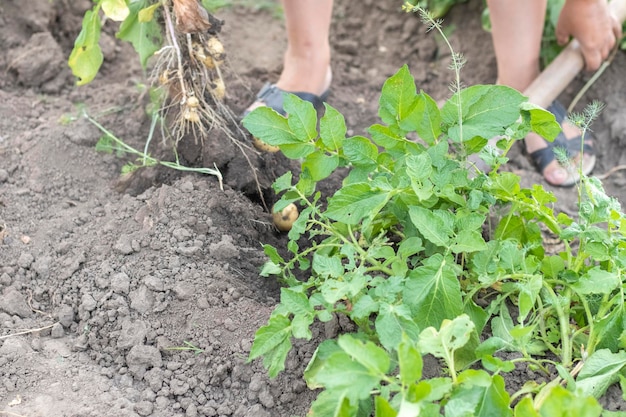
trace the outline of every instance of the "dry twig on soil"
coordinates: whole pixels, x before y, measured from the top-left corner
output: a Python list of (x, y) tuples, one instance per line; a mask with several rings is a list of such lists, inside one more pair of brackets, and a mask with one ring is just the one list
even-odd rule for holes
[(33, 333), (40, 331), (49, 329), (53, 327), (53, 326), (58, 323), (54, 323), (54, 324), (34, 329), (30, 329), (8, 335), (0, 336), (0, 340), (7, 339), (11, 337)]

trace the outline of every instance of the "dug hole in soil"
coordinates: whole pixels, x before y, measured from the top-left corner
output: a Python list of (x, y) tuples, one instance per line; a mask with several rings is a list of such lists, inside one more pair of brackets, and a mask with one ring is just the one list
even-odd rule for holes
[[(133, 49), (115, 39), (113, 26), (107, 23), (101, 42), (106, 60), (95, 82), (78, 88), (65, 64), (89, 1), (5, 0), (0, 5), (0, 214), (0, 414), (27, 416), (304, 416), (314, 396), (301, 377), (303, 370), (320, 340), (335, 336), (347, 326), (341, 321), (314, 326), (311, 342), (297, 342), (280, 376), (270, 381), (260, 362), (246, 363), (255, 331), (265, 323), (278, 299), (278, 283), (258, 275), (265, 258), (261, 245), (267, 243), (283, 248), (287, 237), (277, 233), (249, 183), (250, 169), (234, 151), (221, 155), (225, 186), (221, 191), (215, 177), (156, 169), (143, 171), (129, 184), (118, 181), (123, 159), (94, 151), (101, 132), (82, 118), (68, 123), (80, 103), (119, 138), (142, 149), (149, 127), (140, 86), (146, 82)], [(400, 2), (336, 1), (332, 30), (334, 80), (329, 102), (344, 114), (351, 134), (363, 134), (366, 127), (377, 121), (377, 101), (383, 81), (408, 62), (419, 87), (439, 101), (449, 97), (449, 53), (434, 35), (427, 35), (418, 17), (400, 12)], [(229, 56), (228, 105), (239, 114), (265, 81), (276, 81), (285, 45), (283, 22), (266, 10), (232, 8), (217, 14), (226, 22), (221, 35)], [(599, 158), (596, 174), (626, 163), (626, 99), (625, 54), (621, 51), (604, 75), (590, 89), (583, 101), (598, 99), (607, 105), (594, 127)], [(495, 82), (495, 63), (489, 34), (480, 28), (481, 1), (474, 1), (455, 7), (446, 20), (454, 47), (466, 56), (468, 63), (461, 76), (466, 85)], [(542, 180), (517, 148), (507, 169), (519, 172), (526, 187)], [(270, 156), (254, 154), (254, 162), (266, 187), (278, 173)], [(626, 175), (618, 170), (603, 181), (609, 193), (624, 203)], [(575, 212), (576, 190), (546, 187), (558, 194), (560, 210)], [(212, 166), (207, 149), (189, 143), (187, 162)], [(612, 410), (626, 410), (619, 390), (613, 390), (601, 401)], [(561, 97), (567, 103), (590, 76), (582, 74)], [(516, 378), (529, 379), (529, 375), (506, 374), (507, 384)], [(207, 147), (219, 148), (220, 143), (207, 138)]]

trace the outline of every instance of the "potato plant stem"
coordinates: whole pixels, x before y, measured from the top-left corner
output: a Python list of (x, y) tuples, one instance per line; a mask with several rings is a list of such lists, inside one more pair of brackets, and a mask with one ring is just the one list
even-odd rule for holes
[(151, 123), (149, 132), (148, 137), (144, 146), (144, 152), (143, 150), (144, 156), (143, 163), (145, 166), (146, 162), (146, 156), (148, 153), (148, 149), (153, 137), (156, 126), (157, 123), (160, 117), (158, 112), (153, 112), (151, 120)]
[(215, 169), (210, 168), (188, 167), (180, 165), (178, 161), (174, 162), (159, 160), (130, 146), (120, 139), (85, 112), (83, 112), (83, 116), (118, 145), (123, 152), (141, 157), (143, 160), (143, 166), (149, 166), (158, 164), (173, 169), (186, 172), (193, 172), (211, 175), (215, 176), (219, 182), (220, 189), (223, 190), (223, 178), (220, 171), (215, 166)]
[(174, 27), (168, 5), (166, 0), (162, 0), (163, 7), (165, 18), (166, 27), (170, 40), (171, 44), (175, 51), (177, 59), (178, 73), (178, 79), (181, 85), (181, 92), (184, 101), (187, 96), (186, 88), (183, 80), (184, 70), (182, 62), (182, 57), (180, 48), (177, 41)]
[(538, 320), (539, 329), (540, 329), (541, 338), (544, 342), (549, 350), (558, 357), (558, 351), (554, 348), (553, 343), (549, 342), (548, 331), (544, 317), (547, 316), (549, 317), (549, 309), (543, 306), (543, 302), (541, 297), (537, 297), (537, 314), (540, 316)]
[[(542, 219), (551, 232), (557, 235), (561, 235), (562, 231), (561, 228), (555, 218), (547, 215), (540, 210), (535, 206), (524, 201), (521, 201), (515, 198), (504, 195), (498, 195), (498, 199), (522, 207), (536, 213), (536, 215)], [(571, 250), (567, 241), (563, 241), (569, 253), (571, 253)]]
[[(548, 284), (543, 286), (543, 287), (552, 299), (552, 303), (556, 312), (559, 324), (561, 336), (561, 358), (563, 365), (567, 367), (571, 365), (572, 356), (569, 324), (569, 311), (567, 311), (561, 306), (560, 301), (552, 286)], [(569, 301), (570, 290), (567, 288), (566, 293), (563, 297)]]

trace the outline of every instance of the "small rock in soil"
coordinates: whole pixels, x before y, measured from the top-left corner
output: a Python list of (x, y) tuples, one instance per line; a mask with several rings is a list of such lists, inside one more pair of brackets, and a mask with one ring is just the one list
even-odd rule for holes
[(17, 337), (10, 337), (4, 341), (4, 344), (0, 348), (0, 357), (17, 358), (28, 354), (32, 352), (32, 349), (29, 345), (25, 338)]
[(34, 257), (31, 253), (25, 252), (23, 252), (18, 259), (18, 266), (25, 269), (29, 269), (31, 265), (34, 261)]
[[(42, 32), (40, 33), (35, 33), (21, 50), (17, 51), (12, 66), (17, 72), (19, 82), (27, 86), (40, 86), (58, 75), (64, 67), (65, 60), (63, 51), (50, 32)], [(29, 58), (33, 56), (37, 56), (36, 60)]]
[(4, 293), (0, 298), (0, 310), (5, 312), (11, 315), (16, 315), (23, 318), (31, 317), (32, 312), (26, 301), (25, 297), (21, 293), (16, 290), (12, 288)]
[(134, 375), (138, 377), (143, 377), (147, 369), (151, 368), (160, 367), (162, 364), (162, 359), (161, 354), (157, 348), (151, 346), (137, 345), (132, 347), (126, 357), (126, 362), (129, 368), (129, 371)]
[(194, 286), (190, 283), (178, 282), (173, 289), (175, 295), (176, 295), (177, 299), (182, 301), (187, 300), (193, 297), (195, 290)]
[(113, 291), (120, 294), (128, 294), (130, 287), (130, 279), (128, 275), (124, 272), (120, 272), (112, 276), (110, 284)]
[(142, 345), (146, 338), (148, 329), (145, 323), (142, 321), (133, 322), (127, 318), (122, 323), (122, 328), (117, 343), (117, 347), (121, 349), (127, 349), (137, 345)]
[(51, 333), (51, 337), (57, 339), (61, 338), (65, 336), (65, 332), (62, 325), (60, 323), (56, 323), (52, 326)]
[(233, 238), (228, 235), (223, 235), (221, 242), (214, 243), (209, 246), (209, 251), (212, 257), (223, 260), (228, 259), (239, 258), (239, 250), (233, 243)]
[(156, 277), (152, 276), (147, 276), (144, 280), (144, 285), (149, 289), (153, 291), (160, 292), (166, 291), (165, 290), (165, 286), (164, 282), (160, 279)]
[(153, 405), (151, 402), (147, 401), (142, 401), (140, 402), (135, 404), (134, 407), (134, 411), (140, 415), (141, 416), (149, 416), (153, 411)]
[(129, 255), (133, 253), (134, 251), (132, 245), (132, 237), (128, 235), (121, 235), (118, 240), (115, 244), (114, 246), (114, 250), (119, 253), (125, 255)]
[(153, 293), (145, 286), (142, 286), (138, 289), (130, 292), (131, 308), (142, 314), (149, 312), (155, 304), (155, 298)]
[(81, 300), (82, 301), (80, 307), (79, 305), (79, 310), (87, 311), (90, 312), (94, 310), (97, 306), (97, 302), (96, 301), (91, 294), (84, 294)]

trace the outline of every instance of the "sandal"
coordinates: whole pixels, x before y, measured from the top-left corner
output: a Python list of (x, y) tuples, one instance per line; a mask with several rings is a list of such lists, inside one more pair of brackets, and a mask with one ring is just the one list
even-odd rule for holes
[[(312, 103), (316, 111), (320, 111), (330, 92), (330, 88), (319, 96), (312, 93), (304, 92), (288, 92), (281, 89), (274, 84), (266, 83), (261, 89), (257, 95), (255, 102), (271, 108), (285, 117), (286, 113), (283, 106), (283, 93), (291, 93), (306, 101)], [(250, 111), (246, 110), (242, 116), (245, 117)]]
[[(569, 160), (576, 158), (580, 154), (581, 146), (582, 134), (572, 138), (567, 138), (562, 130), (553, 142), (546, 141), (547, 147), (539, 149), (529, 154), (529, 156), (539, 172), (543, 175), (546, 167), (555, 159), (555, 155), (554, 148), (559, 148), (564, 149)], [(588, 130), (582, 147), (584, 154), (590, 156), (583, 161), (582, 172), (585, 176), (590, 174), (595, 166), (596, 158), (592, 144), (594, 139)], [(563, 166), (567, 170), (568, 176), (563, 183), (557, 184), (550, 184), (555, 186), (568, 187), (575, 185), (581, 179), (578, 170), (578, 164), (570, 166)], [(562, 125), (567, 116), (567, 112), (561, 103), (556, 100), (546, 109), (554, 114), (557, 122)]]

